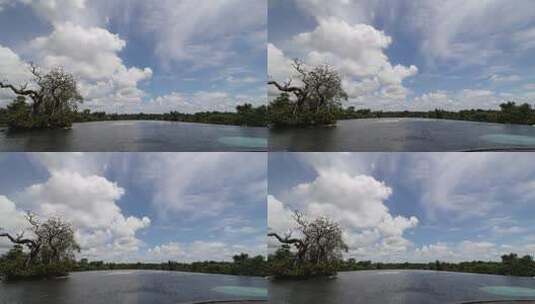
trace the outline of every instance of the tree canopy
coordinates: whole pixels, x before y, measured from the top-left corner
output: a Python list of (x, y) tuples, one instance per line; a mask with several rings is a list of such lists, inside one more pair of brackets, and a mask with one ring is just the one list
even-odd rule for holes
[(367, 261), (356, 261), (353, 257), (347, 260), (339, 263), (338, 271), (352, 271), (367, 270), (390, 269), (425, 270), (457, 272), (475, 273), (532, 277), (535, 276), (535, 262), (532, 256), (528, 255), (521, 257), (514, 253), (501, 255), (501, 261), (483, 261), (479, 260), (471, 261), (465, 261), (456, 263), (441, 261), (437, 260), (433, 262), (423, 263), (411, 263), (407, 262), (391, 263), (386, 263)]
[(282, 93), (281, 96), (271, 103), (269, 111), (271, 123), (277, 126), (296, 126), (330, 124), (336, 121), (336, 111), (340, 109), (342, 100), (347, 100), (348, 96), (344, 90), (342, 84), (342, 77), (334, 67), (326, 64), (308, 68), (300, 60), (295, 59), (291, 67), (298, 79), (298, 83), (294, 84), (292, 78), (283, 83), (272, 80), (268, 81), (268, 85), (274, 86)]
[(85, 258), (81, 259), (74, 268), (75, 271), (113, 270), (125, 269), (148, 270), (158, 270), (188, 272), (211, 273), (236, 275), (255, 276), (263, 276), (267, 275), (267, 265), (265, 257), (261, 255), (251, 256), (245, 253), (241, 253), (233, 256), (233, 262), (223, 261), (199, 261), (190, 263), (186, 263), (174, 261), (170, 261), (159, 263), (119, 263), (99, 261), (90, 261)]
[(514, 124), (535, 125), (535, 111), (531, 105), (527, 103), (518, 104), (514, 102), (510, 101), (505, 103), (500, 104), (500, 110), (471, 109), (456, 111), (449, 111), (438, 109), (427, 111), (373, 111), (369, 109), (357, 109), (350, 107), (338, 111), (337, 119), (353, 119), (376, 118), (397, 118), (401, 117), (416, 118), (444, 119), (455, 120), (484, 122), (510, 124)]
[(72, 114), (77, 108), (78, 104), (83, 102), (83, 98), (78, 91), (76, 78), (61, 67), (56, 67), (45, 73), (34, 64), (30, 64), (30, 71), (32, 75), (32, 79), (27, 83), (18, 86), (9, 82), (9, 80), (0, 81), (0, 88), (7, 89), (18, 96), (15, 100), (8, 108), (8, 118), (7, 122), (9, 127), (15, 129), (49, 128), (66, 127), (70, 127), (73, 119)]
[(280, 277), (291, 276), (306, 277), (320, 275), (329, 275), (336, 272), (337, 265), (343, 258), (343, 253), (347, 252), (348, 248), (343, 239), (342, 234), (342, 230), (339, 224), (326, 217), (320, 217), (313, 220), (309, 220), (301, 213), (296, 211), (293, 217), (299, 237), (292, 237), (292, 232), (283, 236), (276, 233), (268, 233), (268, 236), (276, 238), (282, 245), (276, 253), (270, 257), (274, 265), (274, 275)]
[[(2, 263), (0, 269), (0, 273), (9, 278), (63, 275), (67, 273), (69, 267), (75, 259), (75, 253), (80, 251), (80, 247), (75, 240), (74, 235), (74, 230), (71, 224), (58, 217), (52, 217), (43, 222), (31, 213), (27, 213), (26, 218), (29, 228), (15, 235), (8, 232), (4, 232), (0, 228), (0, 237), (5, 237), (13, 243), (14, 247), (12, 251), (2, 258)], [(24, 237), (28, 231), (30, 236)], [(28, 253), (24, 252), (23, 248), (27, 249)]]

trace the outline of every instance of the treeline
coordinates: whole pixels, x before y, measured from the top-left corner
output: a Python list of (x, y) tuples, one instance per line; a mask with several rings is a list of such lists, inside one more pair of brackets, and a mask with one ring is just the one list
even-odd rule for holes
[(334, 68), (327, 65), (314, 66), (310, 67), (303, 64), (298, 58), (290, 65), (294, 75), (299, 79), (298, 83), (292, 83), (292, 79), (282, 83), (275, 81), (268, 81), (268, 85), (274, 86), (281, 94), (269, 103), (269, 124), (274, 127), (302, 127), (335, 124), (339, 119), (385, 118), (401, 118), (406, 117), (463, 120), (472, 121), (517, 124), (535, 124), (535, 111), (530, 104), (525, 103), (518, 105), (514, 102), (508, 102), (500, 105), (500, 110), (484, 110), (480, 109), (464, 110), (456, 112), (439, 109), (431, 111), (372, 111), (368, 109), (356, 109), (352, 107), (343, 108), (342, 102), (348, 100), (348, 94), (344, 91), (342, 75)]
[[(216, 111), (206, 112), (199, 112), (192, 114), (183, 113), (174, 111), (168, 113), (156, 114), (141, 113), (131, 114), (124, 114), (100, 112), (92, 112), (87, 109), (83, 111), (74, 113), (74, 122), (81, 122), (107, 121), (128, 120), (149, 120), (172, 121), (213, 124), (234, 125), (246, 126), (265, 127), (267, 124), (267, 107), (263, 105), (256, 107), (247, 103), (236, 107), (236, 112), (220, 112)], [(2, 112), (0, 110), (0, 121), (2, 120), (1, 116)]]
[(192, 114), (187, 114), (176, 112), (172, 112), (164, 114), (110, 114), (103, 112), (92, 113), (88, 110), (78, 111), (78, 105), (83, 102), (83, 98), (79, 92), (76, 79), (71, 73), (64, 71), (62, 67), (57, 67), (45, 73), (38, 67), (32, 64), (29, 69), (33, 76), (30, 83), (20, 86), (0, 80), (0, 89), (10, 90), (17, 97), (7, 107), (0, 109), (0, 126), (7, 126), (12, 130), (24, 130), (58, 128), (70, 128), (73, 122), (99, 121), (106, 120), (158, 120), (191, 122), (219, 124), (255, 126), (267, 126), (267, 106), (254, 107), (250, 104), (236, 106), (236, 113), (226, 112), (204, 112)]
[(531, 105), (526, 103), (518, 105), (514, 102), (508, 102), (500, 105), (500, 110), (485, 110), (479, 109), (463, 110), (456, 112), (438, 109), (431, 111), (393, 111), (389, 112), (379, 111), (372, 111), (369, 109), (361, 109), (357, 110), (353, 107), (349, 107), (345, 109), (340, 109), (337, 113), (337, 119), (352, 119), (375, 118), (419, 118), (442, 119), (458, 120), (497, 123), (535, 125), (535, 110)]
[(501, 256), (501, 262), (481, 261), (476, 261), (453, 263), (438, 261), (430, 263), (373, 263), (370, 261), (357, 261), (353, 259), (338, 262), (338, 271), (380, 270), (427, 270), (442, 271), (489, 274), (519, 276), (535, 276), (535, 262), (532, 256), (528, 255), (521, 257), (514, 253)]
[[(102, 261), (95, 261), (89, 262), (86, 258), (76, 262), (75, 256), (81, 249), (75, 239), (74, 227), (68, 222), (58, 217), (49, 218), (45, 221), (40, 220), (34, 213), (27, 212), (26, 219), (29, 228), (16, 234), (4, 231), (0, 227), (0, 239), (6, 239), (13, 244), (12, 248), (0, 257), (0, 280), (22, 280), (46, 278), (52, 278), (60, 276), (66, 276), (73, 271), (110, 270), (127, 269), (131, 270), (142, 269), (227, 274), (232, 275), (265, 276), (268, 272), (267, 262), (264, 256), (260, 255), (252, 257), (244, 253), (233, 256), (232, 262), (221, 262), (211, 261), (188, 263), (181, 263), (170, 261), (163, 263), (106, 263)], [(31, 232), (31, 236), (25, 236), (25, 232)]]
[(428, 270), (458, 272), (488, 274), (535, 277), (535, 262), (532, 256), (528, 255), (521, 257), (514, 253), (503, 255), (500, 262), (484, 261), (477, 261), (453, 263), (437, 261), (430, 263), (374, 263), (370, 261), (357, 261), (353, 258), (343, 259), (344, 252), (349, 250), (343, 239), (343, 232), (339, 224), (326, 217), (321, 217), (313, 219), (309, 219), (299, 212), (295, 211), (293, 217), (299, 236), (293, 237), (291, 233), (283, 235), (271, 232), (267, 235), (276, 239), (280, 244), (277, 250), (268, 256), (269, 275), (277, 279), (307, 279), (313, 277), (318, 277), (335, 275), (339, 271), (383, 270)]
[(250, 257), (248, 254), (243, 253), (234, 256), (232, 262), (210, 261), (187, 263), (182, 263), (171, 261), (160, 263), (115, 263), (99, 261), (89, 261), (86, 259), (82, 259), (75, 264), (72, 271), (88, 271), (111, 270), (158, 270), (173, 271), (207, 273), (252, 276), (265, 276), (268, 272), (267, 263), (265, 257), (261, 255)]
[[(190, 114), (182, 113), (175, 111), (159, 114), (140, 113), (130, 114), (124, 114), (100, 112), (92, 112), (88, 109), (81, 111), (73, 111), (69, 114), (69, 121), (76, 122), (115, 121), (124, 120), (141, 120), (164, 121), (172, 121), (198, 123), (229, 125), (249, 126), (254, 127), (263, 127), (267, 126), (267, 106), (261, 106), (255, 107), (247, 103), (236, 107), (236, 112), (221, 112), (215, 111)], [(11, 104), (6, 108), (0, 108), (0, 126), (8, 126), (14, 129), (31, 129), (34, 125), (34, 121), (28, 119), (29, 111), (29, 107), (25, 102), (23, 98), (20, 98)], [(26, 119), (28, 127), (22, 128), (20, 127)]]

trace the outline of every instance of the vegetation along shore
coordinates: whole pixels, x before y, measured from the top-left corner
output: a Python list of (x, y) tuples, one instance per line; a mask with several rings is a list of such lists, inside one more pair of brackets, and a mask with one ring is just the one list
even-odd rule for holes
[(316, 218), (312, 220), (308, 219), (301, 213), (295, 212), (293, 217), (296, 224), (298, 237), (291, 234), (281, 235), (272, 232), (267, 235), (275, 239), (281, 244), (275, 253), (269, 255), (268, 259), (270, 275), (277, 279), (307, 279), (315, 277), (322, 277), (333, 276), (340, 271), (383, 270), (397, 270), (401, 269), (443, 271), (518, 276), (535, 277), (535, 262), (532, 256), (528, 255), (521, 257), (514, 253), (503, 255), (500, 261), (475, 261), (454, 263), (437, 261), (428, 263), (386, 263), (366, 261), (357, 261), (353, 258), (344, 259), (343, 254), (349, 250), (342, 237), (343, 231), (339, 224), (325, 217)]

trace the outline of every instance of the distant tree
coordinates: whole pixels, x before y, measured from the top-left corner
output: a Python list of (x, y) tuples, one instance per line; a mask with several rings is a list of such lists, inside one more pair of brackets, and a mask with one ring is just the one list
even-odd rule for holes
[(441, 263), (439, 260), (436, 260), (435, 263), (435, 270), (439, 271), (442, 270)]
[(265, 105), (257, 107), (253, 107), (253, 105), (249, 103), (244, 103), (246, 104), (236, 106), (236, 112), (237, 112), (235, 124), (241, 125), (254, 126), (265, 126), (267, 117), (267, 109)]
[(245, 253), (242, 253), (238, 255), (234, 255), (233, 258), (234, 263), (242, 263), (248, 260), (249, 259), (249, 255)]
[(252, 104), (246, 103), (245, 104), (236, 106), (236, 111), (237, 109), (238, 114), (241, 114), (249, 112), (252, 110), (253, 110), (253, 108)]

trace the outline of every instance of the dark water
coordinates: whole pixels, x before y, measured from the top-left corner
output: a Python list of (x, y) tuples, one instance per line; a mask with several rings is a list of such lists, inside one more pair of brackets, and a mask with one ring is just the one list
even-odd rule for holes
[(338, 278), (334, 279), (323, 279), (303, 281), (278, 281), (270, 282), (269, 292), (270, 296), (270, 303), (283, 304), (354, 304), (363, 303), (372, 304), (405, 303), (409, 304), (461, 303), (466, 301), (483, 300), (494, 300), (535, 299), (535, 279), (531, 278), (509, 277), (502, 276), (428, 271), (359, 271), (353, 272), (339, 273)]
[(72, 130), (45, 130), (26, 132), (0, 132), (0, 151), (99, 151), (145, 151), (166, 152), (201, 151), (267, 151), (268, 128), (257, 128), (175, 122), (151, 121), (115, 121), (113, 122), (95, 122), (74, 124)]
[(124, 303), (145, 304), (189, 303), (194, 301), (221, 300), (267, 299), (266, 281), (262, 278), (172, 272), (152, 271), (104, 271), (100, 272), (94, 272), (72, 273), (69, 278), (49, 281), (20, 282), (12, 283), (0, 283), (0, 304), (120, 304)]
[(368, 151), (372, 152), (406, 151), (427, 152), (466, 151), (480, 149), (484, 149), (535, 148), (535, 127), (522, 125), (512, 125), (444, 120), (401, 118), (389, 119), (367, 119), (338, 121), (337, 127), (325, 127), (277, 130), (270, 130), (269, 143), (270, 151)]

